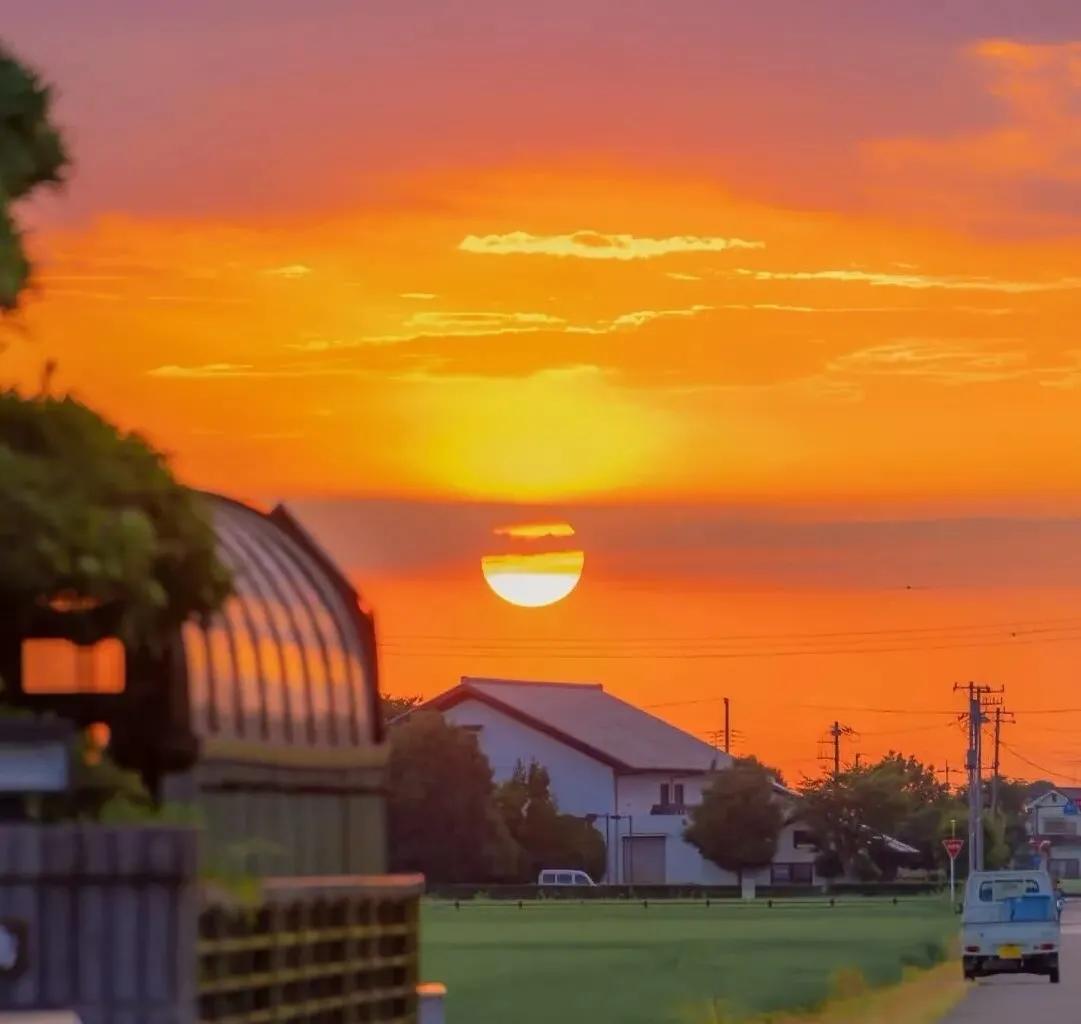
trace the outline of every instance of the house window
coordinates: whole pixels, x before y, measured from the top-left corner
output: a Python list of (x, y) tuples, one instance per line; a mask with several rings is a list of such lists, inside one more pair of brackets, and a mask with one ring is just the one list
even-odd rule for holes
[(669, 804), (670, 787), (668, 783), (660, 785), (660, 800), (659, 802), (662, 807), (667, 807)]
[(674, 801), (675, 805), (680, 807), (684, 806), (684, 784), (674, 784)]
[(1068, 820), (1062, 817), (1045, 817), (1042, 822), (1043, 826), (1043, 832), (1046, 834), (1076, 834), (1076, 823)]
[(793, 832), (793, 846), (798, 849), (815, 849), (816, 847), (813, 835), (808, 829), (795, 829)]
[(771, 864), (771, 884), (777, 885), (792, 884), (813, 884), (813, 863), (786, 863), (782, 862)]

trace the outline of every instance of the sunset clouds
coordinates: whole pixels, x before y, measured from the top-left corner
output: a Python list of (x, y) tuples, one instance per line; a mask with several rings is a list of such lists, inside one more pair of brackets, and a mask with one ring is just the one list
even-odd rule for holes
[[(930, 29), (902, 8), (840, 19), (830, 31), (794, 2), (784, 12), (799, 47), (771, 31), (766, 15), (725, 13), (710, 5), (659, 22), (636, 7), (608, 20), (624, 49), (597, 45), (589, 25), (558, 2), (543, 27), (501, 6), (434, 39), (414, 39), (408, 3), (385, 20), (315, 5), (308, 24), (320, 47), (301, 46), (278, 8), (260, 10), (259, 31), (240, 47), (234, 23), (215, 21), (198, 1), (167, 52), (184, 55), (205, 14), (230, 62), (261, 67), (259, 54), (284, 50), (299, 73), (217, 88), (213, 118), (196, 118), (198, 88), (160, 61), (155, 95), (143, 95), (145, 47), (130, 36), (159, 22), (140, 8), (105, 41), (129, 100), (115, 103), (107, 132), (87, 95), (115, 95), (117, 76), (64, 57), (73, 41), (25, 18), (28, 55), (51, 71), (76, 132), (78, 169), (66, 198), (35, 211), (40, 274), (21, 327), (3, 355), (8, 376), (33, 384), (46, 357), (58, 360), (57, 380), (145, 429), (198, 481), (260, 492), (302, 489), (457, 494), (510, 499), (520, 493), (603, 497), (612, 487), (651, 499), (753, 497), (792, 503), (854, 493), (977, 504), (989, 495), (1081, 494), (1081, 469), (1071, 457), (1079, 345), (1066, 327), (1081, 316), (1081, 261), (1069, 198), (1076, 182), (1081, 31), (1047, 21), (1038, 40), (963, 0), (953, 22)], [(375, 44), (397, 31), (426, 58), (410, 73)], [(1011, 457), (979, 464), (967, 455), (990, 433), (1003, 435)], [(140, 172), (117, 162), (118, 151), (140, 153)], [(772, 53), (774, 72), (738, 54)], [(259, 438), (259, 459), (245, 457), (246, 438)], [(498, 26), (501, 48), (481, 45)], [(299, 437), (320, 451), (302, 458)], [(592, 59), (568, 62), (572, 45)]]
[(468, 235), (459, 245), (461, 251), (492, 255), (542, 255), (601, 260), (624, 260), (651, 259), (678, 253), (706, 253), (723, 252), (730, 249), (762, 249), (765, 243), (734, 238), (686, 236), (659, 238), (638, 237), (628, 234), (606, 234), (590, 231), (578, 231), (568, 235), (536, 236), (520, 230), (500, 235)]
[[(957, 677), (1031, 687), (1030, 702), (1074, 702), (1078, 644), (926, 651), (796, 655), (780, 635), (907, 631), (1058, 615), (1077, 603), (1081, 464), (1081, 3), (782, 1), (742, 4), (551, 0), (542, 7), (488, 0), (459, 4), (188, 0), (184, 5), (58, 0), (5, 12), (5, 42), (52, 81), (75, 161), (69, 186), (25, 211), (38, 274), (21, 312), (0, 328), (1, 378), (33, 392), (48, 378), (156, 443), (186, 482), (258, 501), (306, 499), (311, 521), (378, 610), (391, 691), (433, 694), (463, 671), (599, 680), (638, 703), (730, 694), (755, 751), (794, 767), (813, 759), (817, 720), (791, 711), (796, 702), (850, 704), (871, 685), (939, 708)], [(571, 529), (590, 566), (574, 595), (548, 611), (512, 609), (487, 592), (477, 566), (497, 527), (518, 523)], [(669, 657), (598, 660), (486, 654), (478, 638), (582, 636), (604, 651), (649, 636), (751, 635), (764, 655), (684, 662), (675, 640)], [(959, 757), (953, 723), (916, 752)], [(452, 653), (416, 646), (433, 622), (458, 641)], [(713, 728), (706, 702), (672, 715), (690, 729)]]

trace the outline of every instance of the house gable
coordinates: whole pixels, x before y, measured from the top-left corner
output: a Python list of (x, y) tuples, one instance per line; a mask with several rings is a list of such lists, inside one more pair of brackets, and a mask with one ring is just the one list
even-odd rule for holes
[(561, 740), (565, 744), (607, 764), (620, 773), (652, 772), (694, 774), (730, 766), (732, 758), (692, 735), (604, 691), (600, 685), (464, 678), (458, 686), (438, 696), (424, 706), (443, 711), (466, 699), (477, 699)]
[(488, 702), (471, 698), (456, 701), (442, 712), (448, 722), (473, 732), (490, 765), (497, 783), (510, 778), (518, 762), (527, 765), (533, 760), (547, 769), (550, 779), (550, 790), (560, 812), (579, 816), (613, 814), (615, 797), (614, 770), (611, 765), (573, 746), (515, 715), (510, 714)]

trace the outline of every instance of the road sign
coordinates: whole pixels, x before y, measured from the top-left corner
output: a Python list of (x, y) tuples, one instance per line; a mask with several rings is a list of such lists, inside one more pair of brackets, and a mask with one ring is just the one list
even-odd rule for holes
[(964, 846), (964, 840), (960, 838), (947, 838), (942, 841), (944, 847), (951, 861), (955, 860), (962, 850)]

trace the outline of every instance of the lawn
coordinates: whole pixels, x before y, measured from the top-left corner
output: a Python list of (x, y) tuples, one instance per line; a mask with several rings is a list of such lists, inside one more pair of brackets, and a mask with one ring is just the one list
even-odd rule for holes
[(956, 932), (956, 919), (943, 901), (911, 898), (894, 905), (888, 901), (840, 902), (835, 908), (792, 901), (769, 908), (763, 900), (750, 905), (735, 901), (693, 904), (589, 903), (488, 903), (426, 903), (422, 923), (422, 976), (448, 985), (448, 1021), (490, 1024), (704, 1024), (716, 1019), (711, 1010), (715, 1000), (737, 1013), (812, 1006), (829, 995), (832, 976), (841, 968), (856, 968), (874, 985), (899, 980), (905, 965), (929, 966)]

